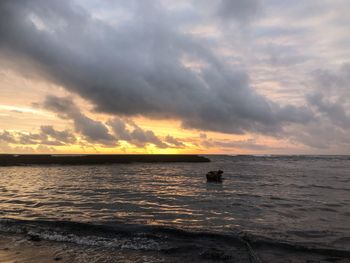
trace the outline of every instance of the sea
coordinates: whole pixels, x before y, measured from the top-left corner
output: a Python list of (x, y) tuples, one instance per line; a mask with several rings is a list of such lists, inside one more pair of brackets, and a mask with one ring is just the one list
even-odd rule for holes
[[(331, 262), (350, 262), (350, 156), (295, 156), (209, 155), (210, 163), (143, 163), (100, 165), (61, 165), (0, 167), (0, 230), (4, 233), (29, 233), (45, 240), (77, 244), (82, 246), (154, 252), (165, 261), (182, 257), (189, 259), (189, 255), (201, 262), (207, 261), (260, 262), (277, 261), (282, 250), (284, 255), (321, 255)], [(222, 183), (207, 183), (205, 175), (209, 170), (224, 170)]]

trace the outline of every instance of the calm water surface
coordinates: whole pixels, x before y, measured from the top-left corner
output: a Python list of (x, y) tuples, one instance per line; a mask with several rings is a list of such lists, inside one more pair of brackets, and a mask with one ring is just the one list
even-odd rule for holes
[[(120, 222), (153, 225), (159, 225), (201, 231), (233, 233), (242, 232), (279, 240), (319, 245), (348, 250), (350, 246), (350, 158), (345, 156), (317, 157), (278, 157), (208, 156), (213, 161), (208, 163), (130, 164), (122, 164), (99, 166), (48, 166), (0, 167), (0, 218), (61, 221), (66, 220), (104, 224), (116, 224)], [(214, 169), (223, 169), (225, 181), (221, 184), (206, 183), (205, 173)]]

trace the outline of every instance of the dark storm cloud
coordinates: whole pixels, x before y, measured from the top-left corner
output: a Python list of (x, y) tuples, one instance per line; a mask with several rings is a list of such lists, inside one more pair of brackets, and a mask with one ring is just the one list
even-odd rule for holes
[[(2, 0), (0, 4), (0, 52), (8, 52), (31, 61), (52, 80), (95, 104), (96, 111), (118, 115), (131, 116), (141, 115), (151, 118), (175, 118), (181, 120), (184, 127), (230, 133), (256, 132), (270, 134), (278, 132), (288, 123), (307, 123), (312, 117), (309, 110), (292, 106), (281, 106), (256, 93), (249, 83), (249, 79), (245, 73), (231, 68), (220, 60), (212, 51), (208, 44), (180, 30), (167, 15), (167, 11), (156, 1), (140, 1), (129, 9), (131, 18), (124, 23), (122, 19), (115, 27), (92, 17), (87, 11), (70, 1), (31, 1)], [(113, 143), (114, 139), (104, 125), (83, 115), (67, 101), (57, 101), (53, 98), (48, 98), (46, 106), (69, 119), (73, 119), (76, 130), (92, 141), (107, 142)], [(221, 15), (241, 19), (255, 13), (259, 1), (222, 1)], [(205, 64), (200, 72), (188, 68), (183, 65), (182, 58), (186, 55)], [(134, 136), (143, 137), (142, 133)]]
[(100, 143), (108, 145), (112, 145), (116, 143), (116, 139), (110, 134), (106, 126), (102, 122), (94, 120), (84, 115), (78, 108), (70, 98), (62, 97), (51, 96), (47, 96), (44, 102), (43, 106), (47, 109), (56, 113), (61, 117), (67, 119), (73, 120), (75, 129), (78, 133), (82, 134), (88, 141), (96, 143)]

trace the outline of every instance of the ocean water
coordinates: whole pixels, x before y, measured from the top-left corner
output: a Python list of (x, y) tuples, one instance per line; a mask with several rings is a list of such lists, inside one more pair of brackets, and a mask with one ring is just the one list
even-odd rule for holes
[[(231, 239), (243, 239), (253, 243), (285, 244), (291, 247), (313, 249), (317, 251), (340, 251), (347, 256), (350, 255), (350, 156), (209, 156), (211, 163), (122, 164), (89, 166), (38, 166), (0, 167), (0, 230), (19, 232), (23, 230), (34, 232), (47, 239), (99, 246), (114, 246), (124, 248), (157, 250), (174, 248), (180, 244), (189, 244), (191, 239), (200, 240), (214, 238), (218, 244)], [(218, 169), (224, 170), (222, 183), (207, 183), (205, 177), (206, 172)]]

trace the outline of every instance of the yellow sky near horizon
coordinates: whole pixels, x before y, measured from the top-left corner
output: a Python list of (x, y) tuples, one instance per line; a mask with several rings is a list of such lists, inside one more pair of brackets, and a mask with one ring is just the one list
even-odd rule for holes
[(106, 123), (114, 116), (94, 112), (92, 104), (76, 95), (68, 92), (61, 87), (43, 80), (24, 77), (11, 70), (0, 70), (0, 90), (1, 94), (0, 103), (0, 133), (6, 131), (15, 135), (22, 134), (38, 134), (42, 125), (48, 125), (59, 131), (68, 130), (73, 132), (77, 139), (76, 143), (60, 146), (33, 144), (9, 143), (0, 142), (0, 152), (29, 153), (27, 152), (47, 153), (52, 152), (65, 154), (72, 153), (134, 153), (191, 154), (218, 154), (222, 153), (239, 154), (261, 153), (268, 149), (272, 152), (280, 152), (279, 147), (281, 141), (271, 137), (247, 133), (242, 135), (227, 134), (189, 129), (183, 129), (179, 120), (160, 120), (151, 119), (140, 116), (131, 118), (141, 129), (151, 131), (162, 140), (169, 135), (184, 143), (180, 148), (170, 144), (168, 148), (161, 148), (151, 143), (147, 143), (144, 147), (139, 147), (121, 139), (113, 146), (87, 142), (82, 135), (74, 131), (74, 126), (72, 120), (62, 119), (56, 114), (39, 106), (47, 95), (54, 95), (62, 97), (70, 96), (85, 115), (92, 119)]

